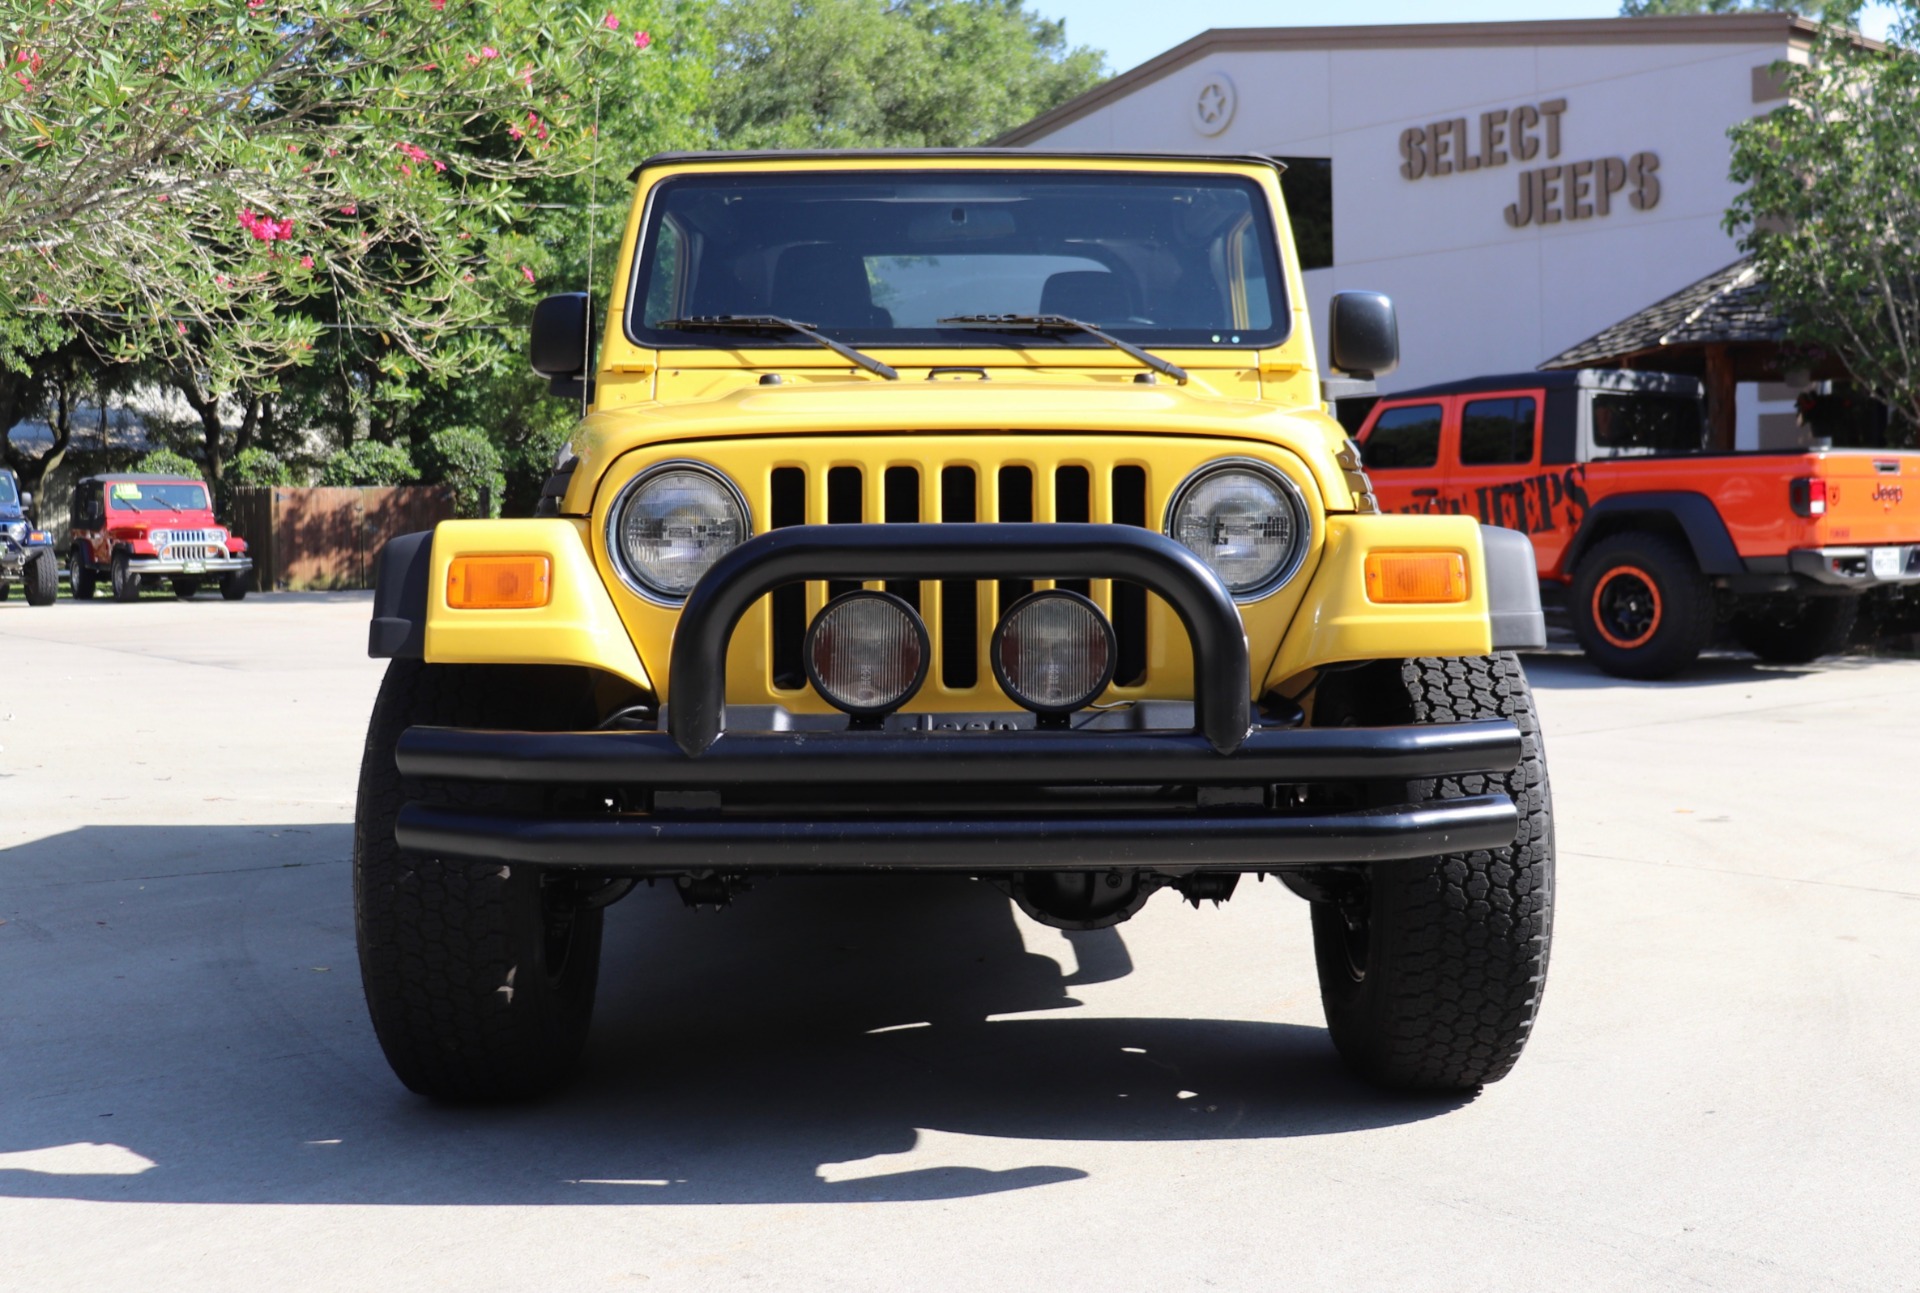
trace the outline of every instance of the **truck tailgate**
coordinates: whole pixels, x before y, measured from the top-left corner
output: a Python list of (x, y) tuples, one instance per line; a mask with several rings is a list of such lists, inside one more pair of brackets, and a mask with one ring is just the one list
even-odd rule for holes
[(1826, 481), (1826, 513), (1814, 523), (1820, 546), (1920, 543), (1920, 453), (1889, 451), (1845, 450), (1814, 454), (1807, 460), (1815, 478)]

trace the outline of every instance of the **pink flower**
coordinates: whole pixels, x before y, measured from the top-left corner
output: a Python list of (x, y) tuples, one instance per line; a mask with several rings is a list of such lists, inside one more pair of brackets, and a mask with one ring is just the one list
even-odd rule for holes
[(357, 205), (353, 204), (348, 204), (339, 208), (341, 214), (348, 216), (353, 216), (357, 214)]
[(264, 7), (266, 0), (247, 0), (247, 5), (250, 10), (258, 10)]
[(432, 161), (436, 171), (437, 172), (444, 172), (447, 168), (445, 163), (437, 160)]
[(437, 12), (445, 11), (446, 0), (430, 0), (430, 5), (433, 10)]
[(302, 255), (300, 262), (301, 268), (311, 270), (314, 264), (313, 259), (311, 255)]
[(400, 168), (402, 173), (409, 177), (413, 175), (412, 167), (406, 163), (401, 163)]
[(634, 47), (638, 50), (645, 50), (650, 46), (651, 40), (650, 34), (645, 31), (640, 31), (635, 34), (634, 41)]
[(534, 283), (536, 280), (535, 274), (530, 267), (522, 266), (521, 271), (526, 281), (530, 284)]
[(179, 335), (185, 335), (187, 331), (186, 325), (184, 323), (176, 322), (176, 328)]
[(524, 132), (516, 126), (510, 126), (508, 130), (509, 137), (517, 141), (524, 139)]
[(603, 20), (603, 25), (609, 30), (618, 30), (620, 23), (616, 15), (608, 11)]
[(526, 88), (531, 89), (535, 69), (531, 66), (523, 69), (519, 75), (523, 82)]
[(489, 60), (495, 59), (499, 57), (499, 52), (491, 46), (483, 46), (480, 52), (480, 57)]

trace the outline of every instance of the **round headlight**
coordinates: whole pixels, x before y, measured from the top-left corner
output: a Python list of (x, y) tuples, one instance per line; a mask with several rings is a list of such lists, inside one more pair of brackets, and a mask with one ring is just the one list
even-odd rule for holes
[(625, 488), (609, 514), (607, 540), (621, 574), (636, 591), (655, 600), (679, 602), (720, 558), (747, 538), (750, 527), (746, 505), (736, 488), (712, 469), (692, 464), (669, 462), (642, 474)]
[(1296, 487), (1279, 472), (1258, 463), (1235, 461), (1211, 465), (1193, 474), (1180, 488), (1169, 511), (1168, 534), (1206, 562), (1237, 600), (1251, 600), (1274, 590), (1295, 572), (1306, 552), (1309, 515)]
[(904, 599), (882, 592), (858, 590), (838, 596), (825, 606), (809, 628), (802, 652), (809, 680), (826, 700), (856, 718), (876, 718), (891, 712), (911, 698), (924, 682), (931, 656), (929, 634), (919, 616)]
[(1093, 601), (1073, 591), (1055, 589), (1033, 592), (1011, 605), (992, 636), (990, 655), (996, 678), (1009, 696), (1026, 709), (1044, 715), (1065, 715), (1086, 706), (1099, 696), (1112, 680), (1117, 654), (1116, 634)]

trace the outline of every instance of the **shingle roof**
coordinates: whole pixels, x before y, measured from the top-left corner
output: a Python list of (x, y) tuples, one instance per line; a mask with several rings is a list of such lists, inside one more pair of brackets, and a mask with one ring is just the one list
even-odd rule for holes
[(1573, 368), (1612, 363), (1664, 347), (1745, 342), (1780, 342), (1785, 336), (1785, 323), (1766, 300), (1766, 288), (1750, 258), (1743, 258), (1621, 321), (1540, 364), (1541, 369)]

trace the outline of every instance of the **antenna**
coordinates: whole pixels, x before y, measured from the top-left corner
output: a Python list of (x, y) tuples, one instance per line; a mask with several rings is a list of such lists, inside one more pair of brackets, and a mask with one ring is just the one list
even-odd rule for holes
[(600, 134), (600, 91), (597, 79), (594, 86), (594, 107), (589, 184), (589, 236), (586, 275), (586, 292), (588, 303), (588, 325), (583, 334), (583, 344), (580, 416), (583, 420), (587, 416), (593, 388), (592, 359), (592, 299), (594, 267), (597, 256), (597, 180)]

